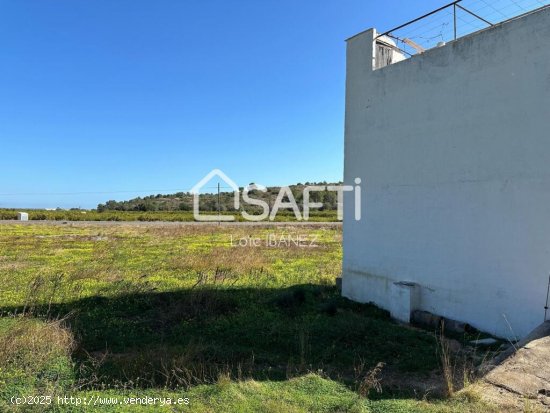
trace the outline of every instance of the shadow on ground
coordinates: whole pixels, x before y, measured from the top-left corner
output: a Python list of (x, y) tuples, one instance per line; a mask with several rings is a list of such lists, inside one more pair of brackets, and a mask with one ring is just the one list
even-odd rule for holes
[[(90, 297), (67, 303), (32, 307), (32, 316), (47, 318), (65, 318), (79, 345), (73, 356), (81, 381), (89, 386), (176, 387), (213, 382), (223, 373), (236, 378), (253, 378), (257, 380), (281, 380), (310, 371), (320, 372), (353, 387), (379, 362), (386, 363), (385, 369), (404, 373), (427, 374), (438, 367), (436, 345), (433, 335), (400, 326), (391, 321), (387, 313), (371, 305), (354, 303), (342, 297), (334, 286), (301, 285), (283, 289), (264, 289), (217, 287), (201, 287), (170, 292), (134, 291), (112, 297)], [(0, 308), (2, 314), (21, 313), (25, 308)]]

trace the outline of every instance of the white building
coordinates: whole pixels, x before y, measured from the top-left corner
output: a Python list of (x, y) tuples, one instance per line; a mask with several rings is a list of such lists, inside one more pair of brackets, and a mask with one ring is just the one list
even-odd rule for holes
[(22, 221), (28, 221), (29, 218), (28, 213), (24, 212), (18, 212), (17, 215), (17, 220)]
[[(358, 176), (363, 184), (362, 220), (354, 221), (352, 194), (345, 201), (344, 228), (343, 294), (354, 300), (374, 303), (390, 311), (396, 319), (407, 321), (412, 310), (423, 310), (452, 319), (466, 322), (479, 329), (503, 337), (522, 337), (543, 321), (550, 266), (550, 9), (546, 8), (459, 39), (404, 60), (398, 54), (394, 60), (377, 43), (374, 29), (356, 35), (347, 41), (346, 118), (345, 127), (345, 183), (351, 185)], [(395, 62), (384, 67), (379, 58)]]

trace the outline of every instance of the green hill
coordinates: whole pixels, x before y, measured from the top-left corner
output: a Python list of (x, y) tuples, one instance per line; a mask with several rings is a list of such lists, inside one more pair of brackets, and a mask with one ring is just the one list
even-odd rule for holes
[[(97, 208), (98, 212), (109, 211), (191, 211), (193, 208), (193, 194), (186, 192), (180, 192), (173, 194), (160, 194), (143, 197), (139, 197), (124, 201), (120, 201), (110, 200), (103, 204), (99, 204)], [(310, 192), (310, 202), (320, 202), (324, 206), (318, 209), (323, 211), (337, 210), (337, 193), (334, 191), (324, 191), (316, 191)], [(271, 207), (276, 200), (281, 187), (267, 187), (267, 192), (256, 190), (248, 192), (251, 198), (263, 200)], [(201, 211), (218, 211), (218, 193), (208, 193), (200, 195), (199, 199)], [(303, 190), (306, 185), (317, 185), (321, 186), (334, 185), (338, 185), (342, 183), (328, 183), (326, 182), (314, 183), (307, 182), (304, 184), (299, 183), (289, 187), (301, 210), (303, 202)], [(222, 212), (234, 210), (234, 196), (233, 192), (221, 192), (219, 198), (220, 209)], [(248, 211), (255, 212), (261, 208), (245, 204), (243, 208)]]

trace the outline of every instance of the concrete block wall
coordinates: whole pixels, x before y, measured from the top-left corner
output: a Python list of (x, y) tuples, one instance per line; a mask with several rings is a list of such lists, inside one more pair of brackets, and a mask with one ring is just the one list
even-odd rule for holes
[(376, 70), (374, 47), (375, 30), (369, 30), (347, 40), (347, 63), (345, 139), (345, 184), (352, 185), (356, 177), (362, 178), (362, 221), (354, 221), (353, 194), (346, 194), (344, 220), (343, 295), (358, 301), (372, 302), (397, 314), (403, 311), (395, 284), (404, 281), (418, 285), (416, 309), (467, 322), (477, 328), (502, 337), (522, 337), (543, 321), (546, 289), (550, 270), (550, 46), (550, 8), (471, 35), (403, 61)]

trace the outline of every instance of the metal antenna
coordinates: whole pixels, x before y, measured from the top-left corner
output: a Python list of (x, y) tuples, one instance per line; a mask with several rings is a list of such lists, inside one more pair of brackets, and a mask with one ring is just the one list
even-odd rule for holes
[(550, 274), (549, 276), (549, 280), (548, 284), (547, 291), (546, 303), (544, 309), (545, 307), (545, 314), (544, 321), (547, 321), (547, 314), (549, 307), (550, 288)]

